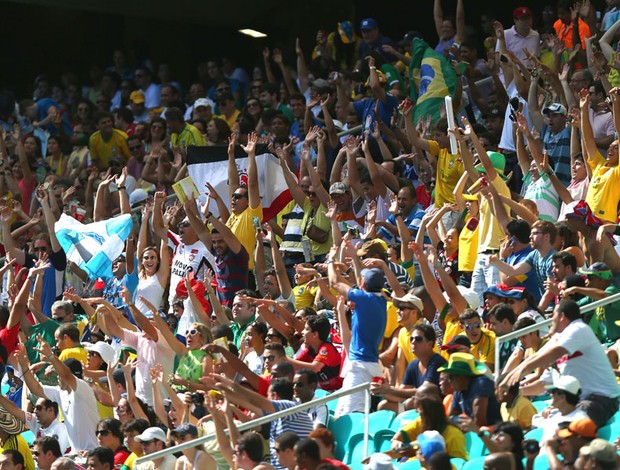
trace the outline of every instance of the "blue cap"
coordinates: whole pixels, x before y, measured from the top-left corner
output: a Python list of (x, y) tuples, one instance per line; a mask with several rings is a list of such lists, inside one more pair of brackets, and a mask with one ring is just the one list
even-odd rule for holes
[(196, 426), (190, 423), (186, 422), (182, 423), (176, 428), (172, 431), (172, 434), (183, 435), (190, 435), (195, 438), (196, 437), (198, 437), (198, 431)]
[(361, 21), (360, 25), (360, 29), (363, 30), (370, 30), (374, 29), (378, 27), (378, 25), (377, 21), (373, 18), (366, 18)]
[(421, 452), (427, 462), (435, 453), (445, 451), (445, 440), (438, 431), (426, 431), (418, 435), (417, 441)]
[(361, 274), (365, 282), (365, 290), (368, 292), (380, 292), (384, 286), (386, 281), (385, 276), (382, 270), (375, 268), (370, 269), (362, 269)]

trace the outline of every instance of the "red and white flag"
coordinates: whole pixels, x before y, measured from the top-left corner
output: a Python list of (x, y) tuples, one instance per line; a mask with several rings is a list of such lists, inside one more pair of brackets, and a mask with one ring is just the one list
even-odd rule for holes
[[(228, 160), (227, 145), (217, 145), (215, 146), (189, 146), (187, 152), (187, 166), (188, 172), (201, 193), (199, 198), (202, 203), (206, 202), (206, 193), (205, 183), (209, 182), (229, 207)], [(258, 144), (256, 148), (256, 160), (257, 164), (260, 196), (263, 209), (263, 220), (267, 221), (275, 217), (292, 199), (277, 157), (268, 152), (266, 144)], [(248, 178), (247, 170), (248, 158), (240, 146), (237, 146), (235, 156), (239, 179), (241, 185), (247, 186)], [(217, 215), (216, 204), (211, 204), (210, 210)]]

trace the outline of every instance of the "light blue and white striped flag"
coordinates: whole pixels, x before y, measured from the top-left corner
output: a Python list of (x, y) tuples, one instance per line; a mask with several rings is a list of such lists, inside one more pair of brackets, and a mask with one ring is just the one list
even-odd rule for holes
[(94, 280), (98, 278), (108, 279), (112, 277), (112, 263), (124, 250), (125, 243), (132, 230), (132, 220), (131, 215), (127, 214), (95, 223), (84, 224), (63, 213), (55, 225), (56, 236), (68, 259), (76, 264), (87, 273), (90, 279)]

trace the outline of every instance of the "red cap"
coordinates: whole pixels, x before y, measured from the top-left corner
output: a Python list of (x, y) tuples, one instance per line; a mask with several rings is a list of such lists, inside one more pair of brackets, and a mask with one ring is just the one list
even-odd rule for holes
[(532, 17), (532, 13), (530, 9), (527, 7), (523, 6), (515, 9), (513, 13), (513, 18), (518, 19), (519, 19), (523, 17)]

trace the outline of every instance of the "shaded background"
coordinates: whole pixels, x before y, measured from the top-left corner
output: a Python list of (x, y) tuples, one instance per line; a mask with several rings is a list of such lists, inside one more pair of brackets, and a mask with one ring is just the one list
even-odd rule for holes
[[(88, 83), (88, 70), (93, 63), (105, 67), (112, 65), (112, 55), (115, 48), (121, 48), (138, 59), (149, 58), (156, 64), (163, 62), (171, 64), (175, 79), (185, 84), (196, 77), (196, 63), (202, 59), (227, 56), (233, 58), (250, 73), (253, 65), (262, 65), (261, 49), (266, 46), (279, 47), (283, 50), (285, 62), (294, 66), (294, 42), (300, 36), (306, 57), (310, 53), (318, 29), (335, 30), (338, 21), (349, 18), (357, 28), (362, 17), (375, 17), (383, 33), (398, 41), (407, 30), (419, 30), (433, 47), (437, 40), (433, 19), (433, 0), (394, 0), (388, 1), (348, 0), (228, 0), (224, 1), (202, 0), (0, 0), (0, 89), (10, 89), (23, 97), (29, 95), (35, 75), (46, 72), (52, 84), (56, 82), (63, 71), (75, 71), (83, 83)], [(533, 10), (535, 26), (545, 5), (554, 2), (465, 0), (467, 24), (479, 29), (481, 14), (487, 14), (502, 21), (507, 29), (512, 25), (512, 9), (525, 4)], [(266, 39), (253, 39), (238, 33), (238, 29), (248, 27), (269, 34)], [(456, 0), (443, 0), (444, 15), (455, 14)], [(599, 10), (604, 10), (604, 0), (595, 0), (594, 5)]]

